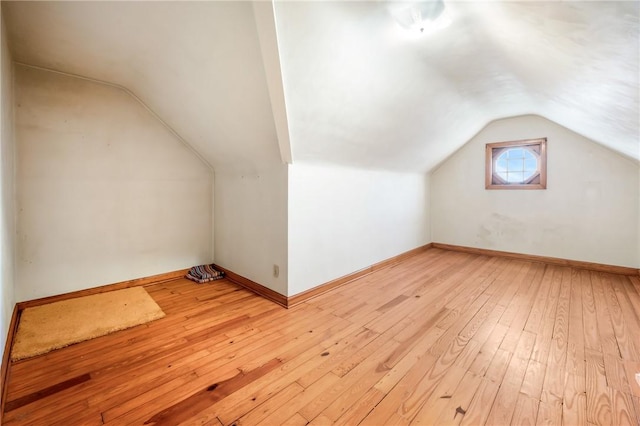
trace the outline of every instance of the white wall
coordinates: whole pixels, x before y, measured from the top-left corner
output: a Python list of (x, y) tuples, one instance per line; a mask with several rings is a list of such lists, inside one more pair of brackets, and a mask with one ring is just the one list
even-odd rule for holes
[(298, 163), (289, 167), (289, 296), (291, 296), (430, 242), (428, 196), (428, 177), (418, 173), (401, 173)]
[[(431, 192), (432, 241), (458, 245), (640, 268), (639, 217), (640, 168), (637, 163), (539, 116), (523, 116), (493, 121), (432, 173)], [(484, 190), (485, 143), (547, 137), (548, 183), (546, 190)]]
[(14, 253), (15, 219), (14, 160), (15, 150), (13, 124), (13, 67), (7, 43), (4, 21), (0, 13), (1, 72), (0, 77), (1, 82), (0, 161), (0, 249), (0, 295), (1, 299), (0, 308), (0, 351), (4, 350), (10, 319), (15, 302), (14, 285), (14, 272), (15, 258)]
[[(287, 165), (280, 165), (265, 170), (243, 173), (235, 171), (216, 170), (215, 179), (215, 206), (214, 210), (215, 262), (219, 265), (269, 288), (283, 295), (287, 295)], [(279, 265), (279, 276), (274, 278), (273, 265)]]
[(15, 71), (16, 94), (17, 196), (18, 210), (17, 275), (16, 300), (26, 300), (167, 272), (212, 260), (212, 172), (139, 103), (122, 90), (98, 83), (17, 65)]

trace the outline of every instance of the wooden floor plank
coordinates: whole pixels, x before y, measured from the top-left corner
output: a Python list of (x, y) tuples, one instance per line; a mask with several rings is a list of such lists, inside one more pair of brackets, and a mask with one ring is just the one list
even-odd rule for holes
[(300, 412), (304, 417), (310, 420), (314, 418), (322, 412), (323, 415), (335, 421), (368, 391), (373, 388), (374, 384), (389, 370), (379, 367), (385, 358), (389, 356), (397, 346), (399, 344), (391, 339), (377, 351), (344, 376), (341, 379), (333, 388), (331, 393), (333, 401), (328, 398), (324, 398), (322, 402), (330, 402), (325, 407), (324, 404), (309, 404), (301, 409)]
[(586, 393), (585, 376), (583, 375), (568, 374), (562, 403), (562, 418), (563, 424), (579, 426), (581, 425), (585, 425), (587, 421), (586, 416)]
[[(480, 351), (469, 368), (470, 371), (481, 377), (485, 375), (488, 369), (489, 369), (502, 341), (508, 330), (507, 326), (497, 324), (488, 339), (483, 345)], [(508, 354), (507, 350), (502, 352)]]
[(586, 379), (585, 383), (586, 397), (586, 408), (587, 422), (595, 424), (613, 424), (613, 406), (610, 393), (607, 387), (603, 355), (598, 352), (590, 350), (586, 350)]
[[(512, 424), (525, 426), (526, 425), (532, 426), (536, 424), (538, 410), (540, 402), (537, 398), (532, 398), (520, 392), (517, 399), (515, 411), (513, 415)], [(573, 425), (571, 422), (567, 424)]]
[(499, 389), (499, 384), (487, 379), (482, 379), (480, 384), (470, 404), (469, 408), (466, 412), (460, 424), (463, 426), (485, 425), (496, 396)]
[(363, 424), (384, 424), (399, 408), (406, 394), (416, 387), (422, 378), (436, 362), (436, 358), (429, 354), (425, 354), (417, 360), (417, 361), (412, 367), (397, 383), (387, 394), (380, 403), (375, 406), (363, 421)]
[(562, 424), (562, 404), (556, 400), (552, 400), (548, 402), (540, 401), (538, 408), (538, 412), (536, 418), (536, 425), (545, 426), (551, 426), (558, 425)]
[(640, 321), (640, 276), (626, 276), (621, 278), (622, 283), (621, 283), (632, 306), (635, 315), (637, 320)]
[(571, 276), (569, 268), (563, 268), (556, 271), (561, 281), (561, 285), (559, 294), (553, 331), (549, 353), (546, 363), (549, 368), (547, 368), (541, 396), (541, 401), (547, 403), (561, 403), (564, 394), (565, 378), (565, 368), (567, 356), (568, 340), (569, 314), (571, 287)]
[(370, 388), (365, 394), (354, 403), (348, 407), (346, 411), (332, 424), (336, 425), (342, 425), (347, 426), (359, 424), (384, 397), (384, 393), (375, 388)]
[(585, 349), (589, 349), (593, 351), (602, 352), (602, 347), (598, 332), (598, 320), (596, 310), (592, 284), (591, 279), (591, 272), (585, 271), (581, 276), (582, 304)]
[(471, 372), (467, 371), (460, 383), (458, 387), (453, 393), (449, 399), (440, 416), (433, 424), (438, 425), (459, 425), (468, 411), (472, 400), (481, 383), (482, 379)]
[(359, 328), (353, 335), (338, 342), (338, 346), (326, 351), (325, 360), (315, 368), (297, 379), (297, 382), (304, 387), (308, 387), (317, 380), (325, 375), (332, 370), (338, 365), (348, 359), (379, 336), (379, 333), (363, 328)]
[[(539, 400), (541, 397), (544, 379), (546, 375), (545, 372), (547, 367), (546, 364), (539, 362), (533, 359), (530, 359), (527, 366), (520, 392), (528, 396)], [(548, 367), (553, 369), (553, 366)]]
[[(640, 339), (640, 314), (637, 309), (640, 308), (640, 295), (634, 289), (630, 282), (629, 277), (624, 276), (612, 275), (611, 282), (616, 300), (621, 310), (622, 320), (624, 324), (626, 331), (629, 335), (628, 341), (633, 342), (635, 350), (630, 356), (638, 356), (638, 350)], [(635, 358), (630, 360), (640, 362), (640, 358)], [(623, 350), (628, 351), (623, 341)], [(633, 302), (637, 299), (637, 304)]]
[(640, 362), (636, 362), (624, 361), (624, 365), (627, 382), (629, 385), (631, 394), (636, 397), (640, 397)]
[(596, 314), (598, 335), (601, 347), (601, 353), (621, 357), (620, 350), (616, 338), (610, 314), (610, 310), (606, 301), (604, 290), (605, 283), (603, 283), (603, 274), (592, 272), (591, 277)]
[(293, 382), (279, 392), (238, 419), (233, 422), (234, 425), (254, 425), (265, 419), (267, 417), (277, 409), (288, 403), (305, 390), (299, 383)]
[(569, 313), (569, 320), (567, 350), (565, 370), (568, 375), (576, 375), (584, 378), (585, 372), (585, 353), (584, 328), (582, 306), (582, 286), (586, 279), (587, 272), (574, 270), (571, 277), (571, 289)]
[(420, 410), (409, 423), (413, 425), (431, 425), (437, 422), (447, 407), (449, 402), (453, 395), (460, 385), (460, 383), (465, 376), (465, 369), (453, 366), (448, 369), (447, 373), (435, 388), (430, 397), (426, 399)]
[[(301, 375), (312, 369), (323, 360), (323, 355), (332, 344), (333, 337), (339, 338), (350, 334), (355, 327), (351, 325), (345, 327), (338, 325), (320, 333), (306, 334), (304, 339), (299, 339), (281, 347), (281, 352), (277, 354), (277, 358), (283, 363), (280, 367), (240, 389), (215, 405), (210, 406), (192, 418), (192, 424), (218, 417), (223, 424), (230, 424), (236, 419), (246, 414), (275, 395)], [(249, 367), (242, 367), (243, 371)]]
[(504, 378), (501, 382), (500, 388), (491, 408), (487, 422), (489, 424), (510, 424), (514, 413), (519, 393), (524, 377), (528, 362), (518, 357), (512, 356)]
[(531, 332), (537, 332), (539, 328), (545, 313), (547, 304), (549, 300), (549, 293), (551, 289), (551, 281), (549, 278), (552, 271), (547, 271), (546, 265), (545, 265), (538, 292), (531, 308), (528, 314), (524, 329)]
[(618, 425), (631, 426), (638, 425), (640, 420), (636, 414), (631, 397), (627, 394), (614, 389), (609, 388), (609, 397), (612, 402), (613, 424)]
[(617, 281), (618, 277), (611, 275), (604, 274), (602, 277), (602, 284), (604, 296), (609, 312), (614, 333), (622, 359), (631, 361), (636, 360), (640, 360), (640, 354), (638, 347), (640, 340), (635, 340), (639, 335), (635, 322), (630, 322), (626, 319), (621, 306), (625, 301), (623, 297), (619, 302), (614, 286), (613, 282)]
[(544, 311), (536, 325), (526, 330), (536, 333), (538, 338), (536, 340), (532, 355), (532, 358), (537, 361), (546, 364), (551, 345), (553, 332), (555, 323), (561, 282), (557, 266), (547, 266), (543, 278), (543, 282), (550, 287), (547, 296)]
[(329, 372), (302, 391), (298, 397), (281, 406), (257, 424), (264, 425), (273, 425), (280, 424), (292, 416), (309, 403), (319, 397), (328, 393), (341, 378), (330, 372)]
[(376, 271), (287, 310), (224, 279), (204, 286), (181, 279), (145, 287), (167, 314), (163, 319), (11, 364), (3, 425), (87, 424), (130, 425), (145, 424), (258, 425), (349, 425), (454, 424), (458, 425), (527, 424), (640, 424), (640, 278), (539, 263), (431, 249)]

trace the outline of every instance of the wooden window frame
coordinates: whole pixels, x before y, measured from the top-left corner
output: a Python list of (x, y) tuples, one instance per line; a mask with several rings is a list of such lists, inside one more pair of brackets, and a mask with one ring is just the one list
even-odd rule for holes
[[(486, 144), (485, 169), (485, 189), (515, 189), (519, 190), (534, 189), (546, 189), (547, 183), (546, 148), (547, 138), (531, 139), (491, 143)], [(536, 183), (507, 183), (494, 172), (495, 159), (508, 149), (518, 147), (535, 147), (529, 151), (538, 157), (538, 169), (535, 175), (530, 178), (529, 181), (534, 180)]]

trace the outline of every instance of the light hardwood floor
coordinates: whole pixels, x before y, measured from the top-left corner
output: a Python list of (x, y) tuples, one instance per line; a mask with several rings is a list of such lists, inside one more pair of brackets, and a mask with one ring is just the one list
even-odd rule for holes
[(201, 286), (182, 280), (145, 287), (167, 314), (166, 318), (11, 365), (5, 420), (7, 425), (126, 425), (130, 424), (185, 425), (305, 425), (460, 424), (464, 425), (585, 424), (639, 425), (640, 389), (636, 376), (640, 371), (640, 280), (636, 277), (599, 273), (529, 262), (432, 249), (287, 310), (224, 280)]

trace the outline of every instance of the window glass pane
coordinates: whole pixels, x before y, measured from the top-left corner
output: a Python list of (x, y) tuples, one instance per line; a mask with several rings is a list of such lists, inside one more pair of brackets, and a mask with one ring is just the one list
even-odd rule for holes
[(506, 171), (507, 167), (507, 160), (503, 157), (502, 156), (498, 158), (496, 162), (496, 170), (497, 172)]
[(537, 160), (534, 158), (526, 158), (524, 164), (525, 168), (523, 169), (528, 172), (535, 172), (537, 169)]
[(509, 159), (523, 159), (524, 157), (524, 150), (521, 148), (513, 148), (506, 151), (509, 153), (508, 156)]
[(522, 183), (524, 180), (524, 173), (522, 172), (508, 172), (508, 174), (507, 181), (511, 183)]
[(508, 170), (511, 171), (522, 171), (523, 169), (523, 160), (521, 159), (511, 159), (511, 156), (508, 161)]

